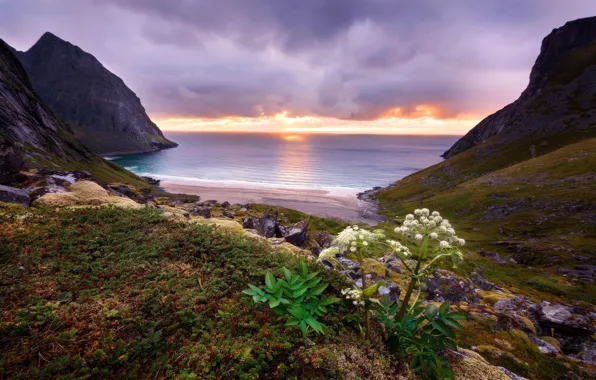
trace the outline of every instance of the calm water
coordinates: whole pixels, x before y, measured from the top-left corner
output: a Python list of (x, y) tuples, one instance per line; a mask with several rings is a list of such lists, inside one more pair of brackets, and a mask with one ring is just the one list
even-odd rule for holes
[(363, 189), (387, 185), (411, 173), (439, 162), (441, 154), (458, 139), (454, 136), (389, 136), (367, 135), (296, 135), (207, 133), (169, 132), (165, 136), (181, 145), (177, 148), (155, 153), (112, 157), (112, 161), (140, 175), (146, 175), (166, 181), (181, 184), (204, 183), (210, 181), (262, 186), (282, 186), (302, 188), (334, 188)]

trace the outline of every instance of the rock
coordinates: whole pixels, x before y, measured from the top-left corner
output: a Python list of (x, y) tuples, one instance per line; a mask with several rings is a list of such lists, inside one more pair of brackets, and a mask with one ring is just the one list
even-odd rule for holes
[(313, 236), (311, 242), (311, 248), (314, 254), (318, 255), (323, 249), (330, 247), (334, 239), (334, 237), (325, 231), (317, 231)]
[(596, 349), (594, 350), (588, 350), (582, 353), (582, 360), (589, 363), (594, 364), (596, 364)]
[(494, 262), (500, 264), (507, 264), (507, 261), (500, 257), (500, 255), (496, 252), (483, 250), (479, 250), (478, 253), (480, 256), (485, 257), (490, 259)]
[(378, 294), (382, 296), (383, 295), (387, 295), (390, 300), (394, 302), (398, 301), (400, 296), (401, 290), (396, 284), (392, 283), (388, 283), (387, 286), (380, 286), (378, 290)]
[(158, 186), (160, 185), (160, 181), (159, 179), (155, 179), (147, 176), (141, 176), (141, 178), (145, 180), (151, 185)]
[(555, 333), (553, 335), (561, 344), (562, 351), (566, 354), (576, 354), (585, 350), (586, 346), (591, 340), (591, 335), (596, 332), (596, 327), (593, 325), (594, 319), (587, 311), (578, 307), (574, 307), (558, 304), (552, 304), (547, 301), (542, 301), (531, 308), (530, 312), (530, 317), (537, 321), (537, 329), (539, 335), (551, 335), (551, 331)]
[(204, 206), (213, 207), (217, 205), (219, 203), (215, 200), (208, 200), (204, 202), (203, 203)]
[(530, 309), (535, 305), (522, 296), (516, 296), (510, 299), (498, 301), (492, 306), (497, 316), (497, 321), (494, 327), (495, 330), (506, 330), (517, 329), (528, 333), (537, 334), (535, 323), (527, 317)]
[(350, 270), (344, 270), (339, 272), (348, 277), (352, 280), (355, 281), (361, 278), (362, 276), (361, 272), (358, 272)]
[(0, 184), (6, 184), (10, 183), (16, 179), (20, 170), (21, 170), (24, 164), (24, 160), (23, 156), (24, 152), (21, 145), (7, 139), (5, 140), (0, 140)]
[(194, 216), (200, 216), (206, 219), (210, 218), (212, 217), (211, 210), (209, 207), (196, 207), (192, 210), (191, 215)]
[(222, 211), (222, 216), (230, 219), (234, 219), (234, 214), (232, 212), (226, 211), (224, 211), (226, 210)]
[(146, 152), (174, 147), (178, 145), (166, 139), (155, 123), (151, 121), (136, 94), (128, 88), (123, 81), (104, 67), (94, 56), (48, 32), (43, 35), (28, 51), (17, 53), (35, 90), (43, 100), (57, 115), (71, 126), (79, 140), (96, 153), (103, 154), (117, 152)]
[(354, 262), (344, 257), (338, 256), (337, 258), (336, 256), (336, 261), (344, 268), (351, 270), (357, 271), (360, 270), (360, 263), (356, 262)]
[(278, 216), (278, 212), (270, 212), (272, 213), (267, 213), (261, 218), (255, 220), (254, 223), (255, 228), (261, 236), (268, 238), (275, 237), (276, 233)]
[(254, 223), (254, 219), (251, 217), (244, 217), (242, 223), (242, 227), (246, 229), (254, 229), (255, 227)]
[(425, 291), (427, 295), (427, 299), (437, 301), (441, 299), (447, 300), (451, 302), (459, 302), (463, 301), (471, 304), (479, 303), (479, 297), (476, 292), (473, 283), (469, 280), (457, 277), (455, 274), (449, 271), (438, 269), (433, 275), (428, 278)]
[(472, 282), (482, 290), (487, 291), (498, 290), (502, 291), (503, 290), (494, 284), (486, 280), (482, 277), (482, 273), (478, 268), (475, 272), (470, 275), (470, 278)]
[(222, 208), (228, 208), (230, 205), (231, 204), (227, 201), (224, 201), (221, 205)]
[(0, 202), (11, 203), (16, 203), (26, 207), (28, 207), (30, 203), (30, 198), (29, 193), (25, 190), (7, 186), (0, 185)]
[(334, 269), (334, 267), (333, 263), (326, 259), (325, 259), (321, 261), (322, 264), (330, 269)]
[(239, 212), (246, 212), (248, 209), (247, 208), (243, 206), (244, 207), (240, 207)]
[(308, 233), (309, 219), (298, 222), (295, 224), (288, 230), (284, 236), (285, 240), (290, 243), (294, 245), (299, 247), (303, 247), (305, 243), (308, 239)]
[(96, 183), (85, 180), (79, 180), (68, 188), (69, 193), (52, 193), (46, 194), (34, 201), (32, 205), (38, 207), (82, 207), (105, 206), (111, 206), (123, 208), (142, 208), (143, 206), (136, 202), (128, 198), (119, 197), (111, 195), (104, 189)]
[(535, 343), (538, 348), (543, 354), (547, 354), (556, 355), (560, 352), (559, 351), (556, 347), (549, 343), (543, 340), (533, 336), (530, 336), (530, 340)]
[(510, 378), (508, 379), (515, 380), (528, 380), (527, 378), (520, 376), (503, 367), (499, 366), (495, 367), (504, 374)]
[(581, 264), (583, 265), (578, 265), (573, 269), (564, 268), (560, 268), (556, 271), (565, 277), (568, 277), (589, 282), (596, 282), (596, 265), (589, 265)]
[(385, 267), (387, 272), (391, 272), (399, 274), (401, 273), (401, 266), (397, 258), (394, 253), (389, 253), (377, 259), (379, 261), (384, 264)]

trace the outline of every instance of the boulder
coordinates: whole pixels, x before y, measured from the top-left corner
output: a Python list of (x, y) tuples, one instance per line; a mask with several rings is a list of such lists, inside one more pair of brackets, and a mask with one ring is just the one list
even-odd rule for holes
[(477, 252), (480, 256), (488, 258), (494, 262), (500, 264), (506, 264), (507, 262), (505, 259), (501, 258), (499, 254), (497, 252), (491, 251), (481, 250)]
[(535, 324), (528, 316), (530, 309), (535, 305), (522, 296), (516, 296), (510, 299), (500, 300), (493, 305), (493, 309), (497, 316), (497, 321), (494, 327), (495, 330), (506, 330), (517, 329), (529, 333), (536, 334), (537, 332)]
[(277, 223), (278, 217), (278, 212), (270, 212), (272, 213), (267, 213), (261, 218), (256, 219), (254, 222), (255, 228), (261, 236), (263, 236), (267, 238), (271, 238), (276, 236)]
[(475, 272), (470, 275), (470, 277), (471, 281), (483, 291), (501, 290), (503, 290), (494, 284), (484, 279), (482, 275), (482, 271), (478, 268)]
[(379, 261), (384, 264), (387, 274), (391, 273), (391, 272), (399, 274), (401, 273), (401, 266), (398, 259), (394, 253), (388, 253), (383, 256), (377, 259)]
[(126, 197), (120, 197), (109, 194), (109, 192), (96, 183), (88, 180), (80, 180), (68, 187), (69, 193), (52, 193), (46, 194), (34, 201), (31, 205), (39, 207), (82, 207), (105, 206), (113, 206), (123, 208), (142, 208), (143, 206)]
[(212, 214), (211, 213), (211, 209), (208, 207), (200, 207), (200, 206), (194, 208), (191, 213), (192, 216), (200, 216), (207, 219), (210, 218), (211, 218)]
[(539, 338), (532, 336), (530, 336), (530, 340), (535, 343), (538, 348), (543, 354), (556, 355), (560, 352), (559, 351), (556, 347), (549, 343)]
[(360, 270), (360, 263), (356, 262), (354, 262), (344, 257), (338, 256), (337, 258), (336, 256), (336, 261), (344, 268), (350, 270), (356, 271)]
[(596, 364), (596, 350), (588, 350), (582, 353), (582, 360), (589, 363), (594, 364)]
[(242, 227), (245, 229), (253, 229), (255, 228), (254, 219), (251, 217), (247, 217), (243, 219), (242, 223)]
[(227, 201), (224, 201), (221, 205), (222, 208), (228, 208), (230, 205), (231, 204)]
[(466, 302), (470, 304), (474, 304), (479, 302), (479, 297), (475, 290), (473, 283), (469, 280), (457, 277), (454, 273), (446, 270), (439, 269), (427, 279), (425, 291), (427, 295), (427, 299), (442, 302), (443, 300), (447, 300), (451, 302)]
[(387, 295), (390, 300), (396, 303), (399, 299), (401, 291), (400, 287), (393, 283), (387, 283), (387, 286), (380, 286), (378, 290), (378, 294), (382, 296)]
[(160, 185), (160, 181), (159, 179), (155, 179), (151, 177), (145, 176), (141, 176), (141, 178), (145, 180), (148, 184), (156, 186), (158, 186)]
[(223, 210), (222, 212), (222, 216), (230, 219), (234, 219), (234, 215), (233, 213), (226, 210)]
[(591, 336), (596, 332), (596, 327), (593, 325), (594, 319), (586, 310), (578, 307), (574, 307), (558, 304), (552, 304), (547, 301), (543, 301), (532, 307), (529, 313), (531, 318), (537, 321), (537, 329), (539, 335), (551, 335), (558, 340), (561, 344), (562, 351), (566, 354), (576, 354), (585, 350), (591, 340)]
[(16, 203), (26, 207), (28, 207), (30, 203), (30, 197), (28, 191), (22, 189), (1, 185), (0, 186), (0, 202), (11, 203)]
[(0, 184), (7, 184), (15, 180), (24, 164), (23, 152), (24, 154), (23, 147), (10, 140), (0, 140)]
[(298, 247), (303, 247), (308, 239), (308, 232), (309, 220), (308, 219), (299, 222), (295, 224), (288, 230), (286, 230), (286, 234), (284, 236), (286, 241)]

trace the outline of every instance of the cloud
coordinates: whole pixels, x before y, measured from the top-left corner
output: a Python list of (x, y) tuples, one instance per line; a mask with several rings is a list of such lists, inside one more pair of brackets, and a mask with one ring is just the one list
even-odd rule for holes
[(539, 52), (541, 39), (554, 28), (569, 20), (593, 15), (596, 9), (592, 0), (573, 0), (563, 3), (554, 0), (500, 1), (463, 0), (455, 2), (424, 0), (415, 2), (395, 0), (194, 0), (51, 0), (0, 0), (0, 37), (17, 48), (26, 49), (47, 29), (94, 55), (137, 93), (150, 113), (194, 118), (259, 117), (287, 111), (289, 115), (364, 120), (399, 114), (405, 118), (420, 115), (421, 109), (430, 110), (437, 118), (454, 118), (461, 114), (488, 114), (514, 100), (527, 84), (530, 68)]

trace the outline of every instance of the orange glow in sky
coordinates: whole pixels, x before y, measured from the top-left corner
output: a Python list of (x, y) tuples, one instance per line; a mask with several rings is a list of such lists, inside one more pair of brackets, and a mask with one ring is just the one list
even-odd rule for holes
[(372, 134), (431, 135), (463, 135), (478, 123), (485, 115), (471, 115), (463, 114), (450, 118), (441, 118), (441, 111), (436, 107), (429, 105), (419, 105), (406, 111), (399, 107), (392, 108), (384, 113), (376, 120), (350, 120), (313, 116), (289, 116), (286, 111), (270, 116), (248, 117), (227, 117), (212, 119), (152, 115), (152, 119), (163, 131), (239, 132), (266, 132), (283, 133), (288, 141), (297, 141), (302, 133)]

